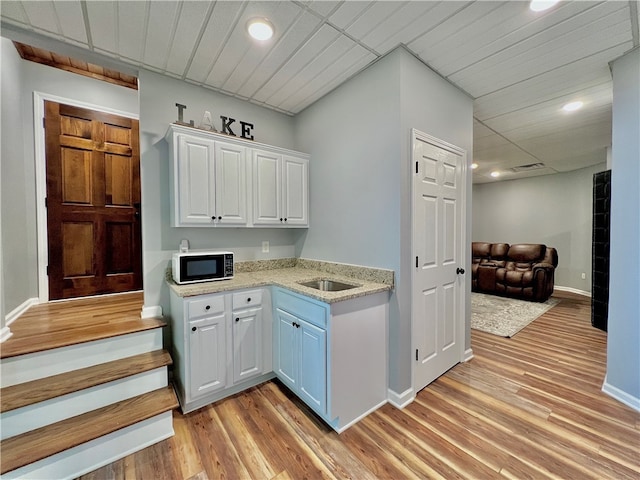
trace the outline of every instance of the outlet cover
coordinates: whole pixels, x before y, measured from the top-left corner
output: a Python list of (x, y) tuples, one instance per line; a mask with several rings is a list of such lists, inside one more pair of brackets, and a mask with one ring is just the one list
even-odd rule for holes
[(262, 244), (262, 253), (268, 253), (269, 251), (269, 241), (263, 241)]

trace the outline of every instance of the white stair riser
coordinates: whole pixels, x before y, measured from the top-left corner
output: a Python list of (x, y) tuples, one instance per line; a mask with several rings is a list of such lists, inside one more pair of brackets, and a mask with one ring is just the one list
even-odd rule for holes
[(127, 399), (168, 386), (168, 376), (166, 366), (156, 369), (76, 392), (4, 413), (0, 415), (1, 431), (2, 440), (69, 418)]
[(2, 480), (73, 479), (168, 438), (174, 435), (172, 420), (172, 412), (169, 411), (73, 448), (26, 466), (7, 473), (2, 476)]
[(2, 359), (0, 363), (0, 372), (1, 386), (5, 387), (18, 384), (120, 359), (139, 354), (157, 350), (162, 348), (162, 329), (153, 329), (145, 331), (133, 333), (40, 352)]

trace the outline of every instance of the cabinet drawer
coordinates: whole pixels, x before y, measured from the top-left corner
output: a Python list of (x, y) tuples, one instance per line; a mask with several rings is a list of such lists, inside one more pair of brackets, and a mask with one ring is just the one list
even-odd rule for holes
[(233, 311), (241, 309), (257, 306), (262, 304), (262, 290), (251, 290), (253, 291), (248, 291), (236, 293), (233, 294), (232, 299), (232, 307)]
[(275, 302), (277, 307), (297, 317), (321, 328), (326, 329), (328, 305), (319, 304), (290, 292), (286, 290), (278, 289), (276, 292), (276, 298)]
[(189, 301), (188, 304), (188, 318), (191, 319), (201, 317), (205, 315), (217, 314), (224, 313), (225, 308), (224, 301), (224, 295), (218, 295), (214, 296), (209, 296), (201, 299)]

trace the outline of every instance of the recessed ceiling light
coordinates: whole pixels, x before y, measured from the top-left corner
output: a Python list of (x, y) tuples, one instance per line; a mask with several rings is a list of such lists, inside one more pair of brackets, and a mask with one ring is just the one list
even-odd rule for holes
[(500, 172), (498, 171), (493, 171), (490, 173), (491, 177), (496, 178), (500, 176)]
[(274, 31), (274, 27), (268, 19), (264, 18), (254, 18), (248, 21), (247, 30), (251, 37), (255, 39), (260, 41), (264, 41), (270, 39), (273, 35)]
[(566, 112), (570, 112), (575, 111), (579, 109), (583, 106), (583, 102), (581, 101), (575, 101), (566, 104), (561, 108)]
[(559, 0), (531, 0), (529, 9), (535, 12), (539, 12), (547, 10), (553, 7)]
[(471, 164), (471, 168), (474, 170), (478, 168), (478, 164), (474, 162), (474, 163)]

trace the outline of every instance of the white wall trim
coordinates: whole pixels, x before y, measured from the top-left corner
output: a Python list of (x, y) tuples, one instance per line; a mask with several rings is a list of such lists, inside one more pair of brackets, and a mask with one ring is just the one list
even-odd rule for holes
[(555, 290), (564, 291), (581, 295), (589, 297), (591, 297), (591, 292), (574, 288), (572, 287), (568, 287), (555, 285), (554, 288)]
[(37, 258), (38, 270), (38, 289), (40, 302), (45, 304), (49, 299), (49, 294), (47, 270), (48, 260), (48, 249), (47, 214), (45, 205), (46, 189), (46, 182), (45, 133), (43, 121), (44, 115), (44, 101), (51, 101), (121, 116), (138, 120), (139, 114), (132, 112), (126, 112), (99, 105), (92, 104), (77, 100), (62, 97), (42, 92), (34, 91), (34, 118), (34, 145), (36, 188), (36, 203), (37, 237), (38, 254)]
[(32, 306), (40, 303), (38, 297), (33, 297), (26, 300), (20, 305), (6, 315), (5, 320), (6, 321), (5, 325), (9, 325), (23, 314), (27, 310)]
[(602, 388), (603, 392), (611, 397), (635, 410), (640, 412), (640, 398), (637, 398), (618, 388), (608, 383), (606, 375)]
[(474, 358), (474, 356), (473, 352), (471, 348), (465, 350), (463, 360), (461, 361), (466, 362), (467, 362)]
[(143, 306), (141, 313), (141, 319), (156, 318), (163, 318), (162, 307), (158, 305), (155, 306)]
[(412, 403), (416, 396), (413, 388), (410, 388), (405, 391), (399, 394), (392, 390), (388, 389), (387, 397), (390, 404), (399, 409), (402, 409)]
[(4, 326), (0, 331), (0, 343), (1, 343), (7, 340), (11, 337), (13, 333), (10, 330), (8, 326)]

